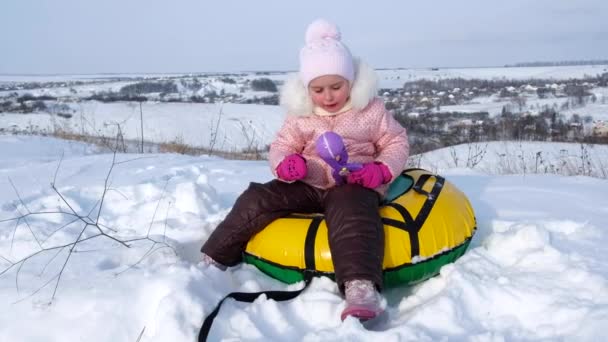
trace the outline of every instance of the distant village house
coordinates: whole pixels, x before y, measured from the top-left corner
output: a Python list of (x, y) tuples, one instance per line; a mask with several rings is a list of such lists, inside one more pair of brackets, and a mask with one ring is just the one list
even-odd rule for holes
[(592, 131), (593, 136), (600, 137), (608, 137), (608, 123), (602, 120), (600, 120), (595, 122), (594, 121), (594, 125)]

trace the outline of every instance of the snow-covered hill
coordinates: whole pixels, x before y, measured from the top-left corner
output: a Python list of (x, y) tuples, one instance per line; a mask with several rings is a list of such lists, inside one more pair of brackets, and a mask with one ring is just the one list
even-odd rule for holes
[[(0, 132), (85, 135), (110, 139), (118, 136), (122, 139), (140, 141), (143, 137), (147, 142), (159, 144), (177, 142), (198, 148), (238, 152), (245, 150), (264, 150), (280, 126), (285, 114), (284, 110), (275, 105), (251, 104), (256, 103), (277, 103), (277, 92), (253, 90), (252, 83), (263, 78), (272, 79), (280, 89), (288, 74), (284, 72), (244, 72), (231, 74), (79, 75), (28, 76), (8, 75), (0, 76), (0, 96)], [(402, 88), (404, 83), (423, 79), (434, 80), (459, 78), (485, 80), (538, 80), (558, 82), (574, 78), (596, 77), (607, 72), (608, 65), (504, 68), (429, 69), (378, 69), (380, 88)], [(590, 133), (593, 120), (608, 120), (608, 91), (606, 87), (583, 85), (592, 99), (574, 106), (572, 98), (564, 95), (538, 97), (535, 89), (521, 94), (518, 110), (535, 116), (545, 108), (554, 108), (567, 117), (576, 116), (585, 119), (585, 133)], [(470, 113), (487, 112), (490, 118), (496, 117), (506, 108), (515, 108), (511, 97), (486, 92), (479, 96), (451, 101), (427, 110), (444, 113)], [(427, 105), (429, 101), (440, 101), (447, 93), (442, 91), (429, 97), (427, 102), (410, 96), (407, 100), (397, 93), (386, 99), (394, 107)], [(417, 114), (418, 106), (410, 111), (401, 110), (400, 115)], [(134, 94), (122, 87), (135, 87)], [(564, 84), (554, 85), (563, 91)]]
[[(198, 249), (251, 180), (261, 182), (272, 179), (265, 161), (235, 161), (209, 157), (194, 157), (170, 154), (117, 155), (104, 198), (104, 183), (114, 156), (96, 153), (93, 146), (41, 137), (0, 136), (0, 241), (0, 267), (5, 268), (21, 258), (48, 248), (0, 276), (0, 322), (2, 341), (194, 341), (203, 319), (227, 292), (299, 288), (301, 284), (288, 286), (268, 277), (249, 265), (241, 265), (226, 272), (200, 265)], [(467, 160), (467, 146), (422, 156), (421, 165), (436, 165), (438, 171), (467, 195), (476, 211), (478, 230), (468, 252), (455, 263), (444, 267), (440, 275), (416, 286), (385, 290), (389, 320), (370, 331), (351, 318), (341, 323), (339, 316), (344, 304), (334, 283), (324, 278), (315, 279), (310, 287), (294, 301), (279, 303), (262, 298), (249, 305), (228, 301), (223, 307), (211, 331), (210, 340), (272, 341), (545, 341), (549, 340), (602, 341), (608, 316), (608, 191), (608, 180), (582, 176), (540, 175), (494, 175), (490, 167), (471, 169), (462, 164), (452, 165), (445, 159)], [(70, 224), (74, 216), (56, 213), (62, 210), (97, 219), (97, 203), (103, 196), (104, 202), (97, 223), (107, 234), (123, 241), (142, 237), (128, 248), (107, 236), (99, 236), (96, 226), (85, 227), (80, 220)], [(69, 247), (50, 249), (75, 241), (82, 231), (81, 241), (67, 260)], [(543, 147), (543, 151), (559, 151), (563, 146)], [(61, 278), (57, 276), (67, 259)], [(58, 279), (57, 293), (50, 303)], [(49, 186), (54, 181), (58, 194)]]

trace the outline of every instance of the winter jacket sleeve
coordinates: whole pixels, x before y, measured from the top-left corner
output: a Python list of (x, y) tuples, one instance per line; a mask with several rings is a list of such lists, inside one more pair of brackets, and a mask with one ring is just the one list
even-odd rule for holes
[(276, 139), (271, 143), (268, 157), (270, 165), (271, 171), (276, 178), (276, 169), (280, 162), (287, 156), (294, 153), (302, 153), (305, 143), (304, 139), (297, 125), (297, 117), (292, 116), (288, 116), (279, 131), (278, 131)]
[(384, 164), (388, 167), (391, 173), (392, 177), (391, 181), (395, 179), (405, 167), (409, 154), (409, 144), (406, 129), (398, 122), (394, 119), (393, 115), (386, 110), (382, 101), (378, 99), (371, 106), (378, 106), (377, 109), (382, 113), (379, 117), (379, 121), (377, 124), (378, 129), (375, 132), (373, 139), (378, 153), (375, 160)]

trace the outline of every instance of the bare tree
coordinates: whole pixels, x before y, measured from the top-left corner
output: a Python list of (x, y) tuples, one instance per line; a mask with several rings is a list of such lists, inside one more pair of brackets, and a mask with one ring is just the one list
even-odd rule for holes
[(140, 153), (144, 154), (144, 129), (143, 118), (142, 101), (139, 102), (140, 116), (141, 135), (141, 144)]
[(458, 155), (458, 153), (455, 147), (453, 146), (451, 146), (450, 149), (450, 154), (455, 167), (458, 167), (459, 160)]
[(257, 142), (256, 135), (255, 127), (249, 122), (244, 122), (242, 119), (237, 122), (239, 122), (242, 134), (246, 141), (247, 146), (244, 151), (245, 153), (249, 154), (253, 154), (255, 159), (259, 153), (259, 150)]
[(470, 168), (474, 168), (476, 166), (482, 161), (485, 156), (487, 152), (488, 143), (483, 145), (479, 143), (469, 143), (468, 146), (466, 167)]
[[(124, 239), (119, 237), (118, 230), (103, 224), (100, 220), (105, 198), (108, 192), (112, 190), (110, 179), (113, 170), (116, 165), (130, 161), (116, 162), (116, 154), (114, 152), (111, 165), (106, 175), (103, 190), (100, 198), (87, 213), (80, 213), (74, 207), (58, 189), (56, 185), (57, 176), (64, 156), (59, 161), (51, 186), (53, 191), (66, 209), (60, 209), (53, 211), (30, 211), (13, 182), (9, 180), (16, 194), (21, 207), (15, 206), (16, 211), (21, 215), (8, 219), (0, 220), (0, 223), (15, 222), (11, 244), (11, 254), (16, 231), (21, 224), (25, 224), (37, 245), (38, 250), (16, 260), (0, 255), (0, 259), (9, 265), (0, 271), (0, 276), (7, 274), (11, 269), (16, 269), (15, 279), (16, 287), (19, 292), (19, 275), (22, 268), (27, 262), (37, 257), (45, 255), (52, 255), (40, 273), (43, 274), (50, 263), (54, 261), (60, 254), (64, 253), (64, 258), (58, 271), (36, 290), (24, 298), (34, 295), (50, 284), (55, 284), (50, 302), (54, 300), (62, 277), (71, 258), (77, 251), (77, 247), (86, 242), (94, 239), (103, 238), (126, 248), (131, 248), (135, 242), (149, 242), (150, 246), (140, 259), (122, 272), (130, 269), (138, 264), (151, 254), (162, 248), (169, 248), (175, 252), (172, 246), (168, 245), (165, 237), (166, 225), (161, 240), (153, 238), (150, 233), (162, 196), (159, 200), (146, 235)], [(59, 215), (68, 221), (56, 228), (42, 240), (30, 223), (31, 218), (43, 215)], [(47, 244), (51, 236), (69, 227), (76, 227), (74, 236), (70, 236), (70, 242)], [(168, 184), (168, 179), (163, 194)]]
[(223, 114), (223, 106), (220, 106), (218, 117), (215, 127), (214, 129), (213, 127), (210, 135), (209, 152), (208, 154), (211, 155), (213, 154), (215, 145), (216, 145), (218, 137), (219, 129), (220, 122)]

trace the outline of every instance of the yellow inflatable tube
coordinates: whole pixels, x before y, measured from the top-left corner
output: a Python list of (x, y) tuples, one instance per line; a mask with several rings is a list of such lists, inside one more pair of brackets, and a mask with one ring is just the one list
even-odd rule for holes
[[(421, 169), (407, 169), (390, 186), (384, 205), (379, 209), (384, 224), (385, 240), (385, 252), (383, 264), (385, 286), (415, 283), (436, 275), (442, 266), (457, 259), (465, 252), (476, 229), (476, 221), (470, 202), (462, 192), (442, 177)], [(264, 272), (284, 282), (293, 283), (302, 280), (306, 272), (333, 277), (334, 270), (329, 247), (327, 228), (322, 215), (304, 215), (294, 214), (287, 217), (275, 220), (251, 239), (247, 246), (244, 256), (245, 261), (254, 265)]]

